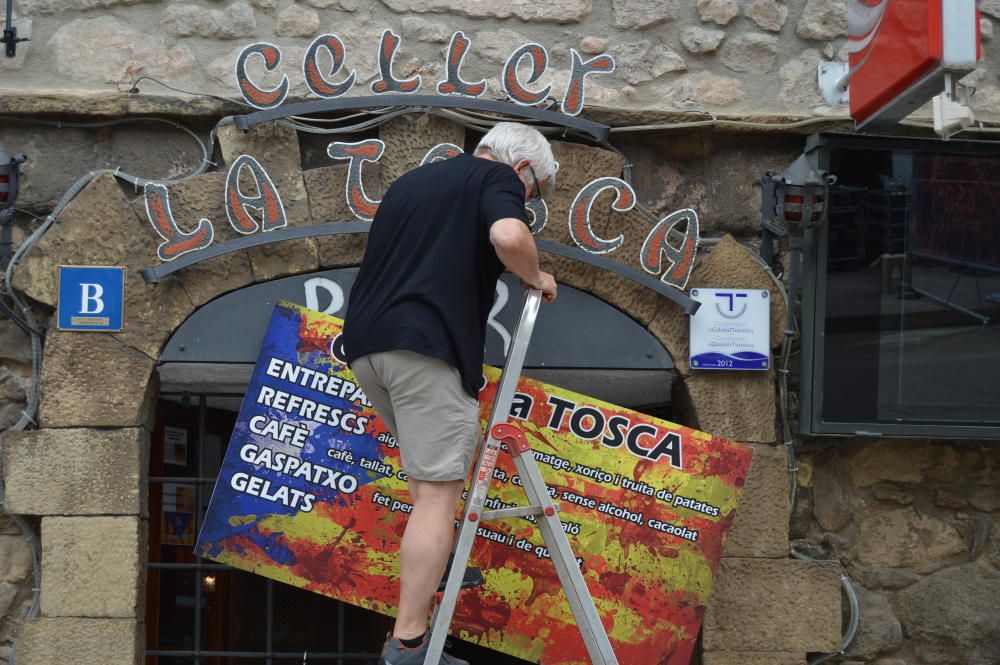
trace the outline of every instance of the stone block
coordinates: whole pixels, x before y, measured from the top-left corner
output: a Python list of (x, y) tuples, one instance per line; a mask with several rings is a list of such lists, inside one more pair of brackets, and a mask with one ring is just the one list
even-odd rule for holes
[(851, 522), (852, 515), (847, 503), (847, 497), (845, 493), (845, 488), (850, 486), (843, 477), (844, 475), (836, 455), (831, 462), (816, 467), (813, 478), (814, 492), (814, 506), (813, 513), (819, 525), (828, 532), (838, 532)]
[(7, 616), (18, 595), (18, 586), (4, 581), (0, 581), (0, 616)]
[[(13, 584), (19, 583), (28, 577), (32, 571), (32, 554), (31, 547), (26, 537), (22, 535), (0, 535), (0, 581)], [(8, 497), (5, 502), (5, 509), (12, 512), (17, 510), (10, 507), (9, 492), (8, 484)], [(0, 617), (4, 613), (0, 612)]]
[(862, 522), (856, 544), (856, 557), (861, 563), (896, 568), (906, 567), (917, 568), (932, 564), (942, 559), (966, 550), (966, 542), (953, 526), (932, 516), (918, 513), (911, 507), (879, 513)]
[(735, 0), (697, 0), (696, 4), (700, 19), (705, 22), (712, 21), (720, 25), (726, 25), (740, 14), (740, 7)]
[(356, 266), (360, 265), (367, 246), (368, 233), (336, 236), (327, 236), (316, 238), (317, 243), (320, 269), (327, 269)]
[(379, 137), (385, 144), (385, 150), (380, 160), (381, 170), (381, 183), (383, 192), (403, 174), (420, 165), (421, 161), (430, 149), (441, 143), (450, 143), (464, 149), (465, 141), (465, 128), (447, 119), (427, 114), (408, 114), (392, 119), (379, 127)]
[[(348, 174), (348, 166), (345, 162), (334, 165), (304, 170), (303, 175), (311, 210), (317, 224), (352, 221), (357, 220), (347, 204), (346, 185)], [(378, 183), (380, 176), (379, 164), (365, 163), (362, 175), (363, 183)]]
[(858, 658), (867, 661), (880, 654), (890, 653), (902, 646), (903, 640), (902, 628), (892, 609), (887, 598), (881, 594), (870, 591), (862, 587), (854, 586), (858, 597), (860, 617), (862, 617), (857, 634), (845, 653), (846, 656)]
[(50, 515), (124, 514), (133, 515), (144, 513), (144, 481), (148, 460), (149, 435), (141, 428), (113, 429), (43, 429), (3, 434), (4, 452), (3, 465), (5, 477), (7, 509), (19, 514)]
[[(545, 198), (549, 212), (547, 226), (536, 236), (541, 239), (558, 242), (571, 247), (577, 247), (570, 235), (568, 223), (571, 205), (581, 189), (593, 180), (603, 177), (621, 177), (625, 160), (622, 156), (610, 151), (584, 145), (559, 141), (551, 141), (553, 156), (559, 164), (555, 190)], [(607, 190), (598, 197), (591, 209), (591, 226), (598, 235), (614, 230), (614, 224), (611, 220), (612, 214), (621, 215), (621, 213), (612, 213), (611, 206), (615, 195)], [(619, 235), (617, 231), (610, 237)]]
[(796, 29), (796, 35), (802, 39), (828, 41), (846, 35), (848, 27), (847, 16), (847, 0), (807, 0), (799, 19)]
[(750, 5), (746, 8), (746, 15), (758, 25), (762, 29), (773, 32), (779, 32), (783, 26), (788, 16), (789, 11), (788, 7), (773, 0), (753, 0)]
[(491, 18), (504, 19), (514, 16), (529, 23), (572, 23), (584, 20), (591, 11), (592, 5), (591, 0), (551, 0), (541, 3), (530, 0), (513, 0), (509, 2), (484, 2), (480, 0), (383, 0), (384, 4), (393, 11), (399, 13), (425, 13), (430, 12), (455, 14), (470, 18)]
[[(545, 227), (536, 234), (536, 238), (579, 249), (570, 236), (568, 222), (571, 205), (578, 192), (591, 181), (601, 177), (620, 177), (625, 159), (613, 152), (587, 146), (556, 141), (550, 141), (554, 157), (560, 166), (556, 176), (556, 186), (554, 191), (546, 197), (548, 216)], [(593, 291), (597, 277), (604, 277), (608, 274), (586, 263), (542, 252), (540, 252), (540, 265), (542, 269), (553, 274), (559, 282), (582, 290)], [(600, 237), (614, 238), (623, 231), (615, 225), (625, 223), (624, 213), (612, 212), (611, 205), (615, 195), (609, 191), (601, 194), (592, 206), (590, 218), (592, 230)], [(608, 258), (624, 261), (621, 248)]]
[(992, 665), (1000, 661), (1000, 623), (996, 620), (1000, 612), (1000, 572), (979, 563), (967, 564), (943, 569), (923, 579), (918, 583), (896, 594), (893, 604), (909, 643), (920, 657), (920, 662), (942, 665)]
[(46, 343), (46, 354), (42, 372), (39, 417), (41, 427), (134, 427), (144, 424), (148, 417), (147, 407), (154, 362), (150, 357), (105, 334), (49, 331)]
[(647, 326), (660, 309), (669, 301), (663, 296), (654, 291), (645, 288), (628, 279), (606, 271), (601, 271), (596, 278), (592, 291), (594, 295), (617, 307), (630, 316), (643, 326)]
[(610, 50), (622, 72), (621, 76), (630, 84), (635, 85), (658, 79), (668, 73), (687, 70), (687, 65), (683, 56), (665, 44), (659, 41), (639, 40), (619, 43), (613, 46)]
[(131, 619), (50, 618), (37, 618), (23, 622), (17, 641), (17, 661), (19, 665), (53, 665), (57, 663), (72, 663), (76, 665), (139, 665), (142, 661), (143, 624)]
[[(220, 127), (218, 134), (220, 149), (227, 164), (231, 164), (239, 155), (246, 154), (254, 157), (268, 173), (280, 195), (285, 211), (288, 228), (308, 226), (313, 223), (309, 198), (301, 166), (301, 154), (297, 135), (294, 129), (278, 124), (261, 124), (244, 133), (227, 123)], [(310, 239), (298, 239), (246, 249), (252, 280), (259, 282), (287, 275), (315, 271), (319, 265), (315, 240)], [(240, 176), (240, 188), (245, 193), (256, 191), (249, 176), (245, 173)], [(223, 292), (227, 289), (216, 291), (214, 296)]]
[(912, 441), (879, 439), (871, 441), (858, 441), (853, 453), (845, 458), (844, 462), (853, 484), (857, 487), (869, 487), (880, 481), (887, 481), (899, 483), (918, 483), (925, 479), (928, 472), (942, 462), (945, 455), (945, 447), (926, 441)]
[[(506, 28), (501, 28), (497, 30), (482, 30), (477, 32), (472, 40), (471, 52), (483, 59), (501, 66), (505, 64), (506, 60), (517, 46), (532, 42), (532, 40), (523, 34)], [(493, 90), (492, 82), (487, 90)]]
[(93, 517), (46, 517), (42, 519), (42, 575), (41, 612), (47, 617), (135, 618), (143, 607), (145, 575), (146, 522), (135, 516), (114, 517), (97, 516)]
[(244, 287), (255, 282), (248, 249), (238, 251), (223, 255), (184, 269), (178, 278), (194, 307), (199, 307), (225, 293)]
[(12, 320), (4, 318), (0, 323), (0, 361), (11, 361), (17, 363), (26, 364), (31, 362), (31, 346), (30, 337), (21, 330)]
[(841, 614), (840, 567), (837, 563), (824, 561), (810, 562), (787, 559), (722, 558), (703, 625), (703, 644), (705, 651), (729, 651), (830, 652), (838, 649), (841, 638)]
[(698, 54), (710, 53), (716, 51), (725, 37), (724, 30), (707, 29), (700, 26), (690, 26), (683, 29), (680, 34), (680, 40), (685, 49), (691, 53)]
[(72, 83), (66, 87), (90, 88), (105, 84), (119, 84), (124, 81), (133, 81), (138, 71), (154, 77), (175, 80), (188, 74), (195, 68), (197, 61), (191, 48), (152, 30), (140, 30), (127, 22), (108, 14), (95, 18), (80, 18), (62, 23), (46, 44), (46, 52), (52, 54), (47, 68), (55, 71), (65, 80)]
[(284, 205), (289, 226), (303, 226), (311, 223), (307, 194), (302, 174), (300, 149), (296, 129), (277, 123), (265, 123), (251, 127), (247, 133), (238, 130), (233, 123), (225, 123), (218, 128), (217, 137), (222, 157), (227, 167), (240, 155), (250, 155), (260, 163), (274, 183)]
[(746, 33), (725, 41), (719, 52), (719, 57), (726, 67), (736, 72), (761, 74), (773, 71), (777, 65), (779, 41), (777, 37), (758, 33)]
[(799, 108), (811, 110), (826, 103), (818, 85), (816, 73), (818, 64), (823, 58), (822, 54), (816, 49), (806, 49), (796, 58), (787, 60), (779, 69), (779, 77), (781, 84), (778, 94), (790, 108)]
[(268, 281), (279, 277), (316, 271), (318, 266), (318, 251), (316, 238), (301, 238), (286, 240), (249, 249), (248, 253), (255, 282)]
[[(625, 212), (611, 211), (609, 215), (592, 220), (592, 227), (596, 235), (603, 238), (612, 239), (622, 235), (623, 239), (619, 248), (604, 257), (610, 259), (646, 276), (651, 276), (641, 265), (641, 253), (645, 239), (658, 220), (638, 210), (634, 209)], [(612, 273), (601, 271), (595, 286), (595, 294), (603, 298), (612, 293), (629, 300), (628, 312), (646, 325), (659, 310), (662, 304), (661, 299), (656, 293), (623, 278), (615, 277)], [(644, 300), (642, 294), (649, 294)]]
[(167, 6), (160, 20), (161, 28), (173, 35), (180, 37), (196, 36), (217, 39), (234, 39), (252, 36), (256, 33), (257, 26), (253, 8), (245, 2), (234, 2), (221, 9), (213, 9), (189, 3), (174, 3)]
[(702, 654), (702, 665), (804, 665), (806, 661), (806, 653), (785, 652), (725, 651), (709, 651)]
[(676, 0), (613, 0), (612, 4), (615, 17), (615, 26), (627, 30), (641, 29), (676, 20), (680, 12), (680, 3)]
[(596, 279), (600, 276), (604, 276), (606, 273), (589, 264), (545, 252), (540, 250), (539, 255), (539, 261), (540, 269), (553, 275), (559, 283), (589, 292), (593, 290)]
[(773, 443), (776, 439), (774, 380), (774, 371), (761, 372), (706, 372), (686, 377), (674, 383), (674, 393), (680, 398), (682, 403), (690, 406), (691, 412), (685, 421), (702, 430), (721, 437), (744, 443)]
[(320, 18), (317, 12), (299, 5), (293, 4), (280, 11), (277, 16), (275, 32), (278, 36), (291, 37), (314, 37), (319, 34)]
[(787, 457), (783, 448), (764, 445), (754, 445), (755, 453), (730, 532), (724, 546), (723, 555), (727, 557), (785, 557), (788, 552), (789, 490)]
[[(347, 164), (337, 164), (332, 166), (309, 169), (303, 172), (304, 179), (313, 216), (317, 224), (321, 224), (358, 221), (348, 206), (345, 188), (348, 169)], [(367, 233), (336, 236), (324, 236), (315, 238), (318, 252), (318, 261), (320, 269), (359, 265), (363, 256), (367, 241)], [(380, 164), (366, 163), (363, 172), (363, 181), (379, 183)]]
[[(738, 242), (727, 234), (710, 252), (702, 256), (693, 271), (687, 286), (687, 292), (697, 288), (741, 288), (769, 290), (771, 306), (771, 348), (779, 347), (784, 339), (785, 305), (774, 283), (758, 261)], [(691, 374), (706, 375), (690, 369), (689, 321), (678, 306), (668, 303), (650, 323), (649, 330), (668, 348), (679, 372), (683, 377)], [(765, 441), (773, 441), (772, 433)], [(773, 394), (770, 400), (773, 406)], [(749, 441), (757, 439), (739, 439)]]
[(0, 431), (6, 430), (16, 424), (21, 418), (27, 402), (27, 387), (30, 380), (18, 376), (13, 373), (4, 365), (0, 363)]

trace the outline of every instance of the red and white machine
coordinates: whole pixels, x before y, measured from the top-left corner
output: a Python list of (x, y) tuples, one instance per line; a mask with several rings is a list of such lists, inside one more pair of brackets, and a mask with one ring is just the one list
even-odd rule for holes
[(849, 86), (850, 110), (859, 131), (880, 131), (889, 128), (930, 100), (935, 99), (935, 127), (941, 135), (972, 122), (971, 112), (957, 88), (957, 80), (974, 69), (981, 53), (977, 0), (849, 0), (848, 11), (849, 46)]

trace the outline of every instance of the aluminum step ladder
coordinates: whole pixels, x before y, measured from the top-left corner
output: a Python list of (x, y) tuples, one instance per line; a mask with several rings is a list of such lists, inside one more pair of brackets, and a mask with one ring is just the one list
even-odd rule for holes
[[(593, 665), (617, 665), (616, 657), (557, 514), (558, 506), (553, 503), (523, 431), (517, 425), (507, 422), (541, 302), (541, 290), (530, 290), (526, 297), (501, 376), (485, 440), (479, 447), (478, 461), (453, 549), (453, 560), (440, 604), (436, 608), (431, 624), (429, 645), (424, 665), (438, 665), (453, 617), (465, 571), (480, 524), (486, 520), (534, 516), (540, 529)], [(494, 469), (501, 450), (501, 442), (508, 447), (528, 500), (529, 506), (483, 511), (493, 477)]]

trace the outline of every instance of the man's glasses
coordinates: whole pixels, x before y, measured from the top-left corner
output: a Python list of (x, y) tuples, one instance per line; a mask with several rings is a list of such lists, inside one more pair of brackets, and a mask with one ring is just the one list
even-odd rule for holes
[(532, 167), (529, 163), (528, 167), (534, 181), (536, 191), (536, 195), (528, 200), (526, 203), (529, 205), (544, 201), (543, 200), (541, 187), (540, 183)]

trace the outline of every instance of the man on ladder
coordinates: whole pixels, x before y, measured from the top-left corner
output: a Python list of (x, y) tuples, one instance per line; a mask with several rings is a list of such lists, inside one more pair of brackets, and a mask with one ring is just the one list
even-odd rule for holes
[[(428, 650), (427, 630), (429, 610), (443, 575), (454, 537), (454, 517), (480, 437), (478, 399), (487, 320), (498, 279), (505, 267), (549, 301), (556, 297), (556, 280), (539, 268), (537, 251), (525, 211), (526, 201), (542, 195), (554, 185), (556, 166), (549, 143), (536, 129), (514, 123), (499, 123), (483, 137), (474, 153), (419, 167), (401, 176), (386, 193), (375, 217), (345, 323), (344, 344), (349, 364), (378, 413), (398, 440), (413, 506), (400, 546), (400, 589), (396, 624), (382, 651), (379, 665), (422, 665)], [(445, 653), (440, 662), (445, 665), (468, 665)]]

